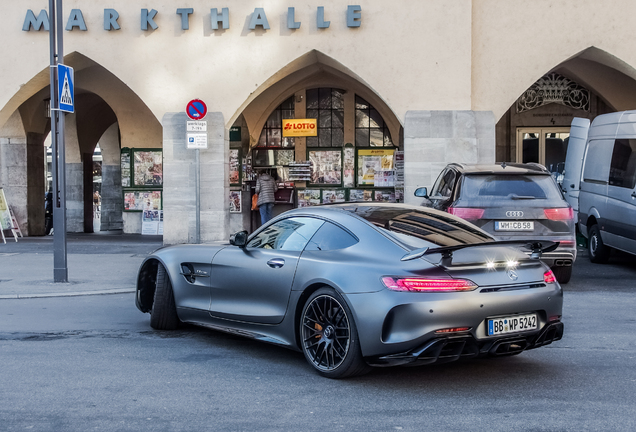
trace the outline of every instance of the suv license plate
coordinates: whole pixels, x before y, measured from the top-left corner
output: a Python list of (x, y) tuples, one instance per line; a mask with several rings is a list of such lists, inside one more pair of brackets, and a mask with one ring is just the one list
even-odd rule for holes
[(532, 221), (525, 222), (515, 221), (495, 221), (495, 230), (498, 231), (502, 230), (509, 231), (534, 231), (534, 222)]
[(525, 315), (517, 315), (492, 319), (488, 319), (488, 336), (520, 332), (532, 330), (536, 330), (538, 326), (536, 314), (527, 314)]

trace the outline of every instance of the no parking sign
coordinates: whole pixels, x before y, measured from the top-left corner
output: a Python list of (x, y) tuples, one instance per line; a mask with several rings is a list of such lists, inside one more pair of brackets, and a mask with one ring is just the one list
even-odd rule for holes
[(207, 106), (201, 99), (195, 99), (188, 102), (186, 109), (186, 115), (193, 120), (199, 120), (205, 117), (207, 113)]

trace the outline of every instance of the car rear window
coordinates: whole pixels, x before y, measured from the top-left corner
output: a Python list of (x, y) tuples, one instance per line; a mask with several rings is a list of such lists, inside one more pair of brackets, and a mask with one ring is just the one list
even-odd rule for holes
[(486, 200), (511, 199), (556, 199), (560, 200), (562, 198), (551, 176), (545, 175), (466, 175), (461, 186), (461, 199), (482, 198)]
[(356, 205), (349, 208), (342, 206), (347, 210), (370, 222), (380, 230), (395, 240), (415, 248), (441, 246), (453, 246), (469, 244), (474, 244), (493, 241), (493, 239), (489, 234), (457, 217), (439, 211), (426, 209), (419, 209), (407, 206), (394, 206)]

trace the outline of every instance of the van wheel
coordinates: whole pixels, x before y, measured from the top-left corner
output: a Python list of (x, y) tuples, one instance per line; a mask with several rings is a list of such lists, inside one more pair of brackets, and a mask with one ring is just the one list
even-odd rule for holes
[(565, 267), (563, 266), (555, 266), (551, 268), (557, 280), (560, 284), (566, 284), (570, 281), (572, 273), (572, 267), (570, 266)]
[(605, 263), (609, 260), (611, 249), (610, 247), (604, 245), (600, 233), (597, 223), (589, 229), (588, 248), (590, 261), (594, 263)]

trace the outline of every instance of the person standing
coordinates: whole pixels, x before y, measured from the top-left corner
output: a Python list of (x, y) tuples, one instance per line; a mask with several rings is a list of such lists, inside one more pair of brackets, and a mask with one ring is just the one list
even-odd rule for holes
[(274, 193), (279, 190), (273, 177), (263, 170), (264, 171), (260, 171), (257, 179), (255, 192), (258, 194), (258, 198), (257, 203), (261, 217), (261, 226), (272, 218), (273, 209), (275, 201)]

